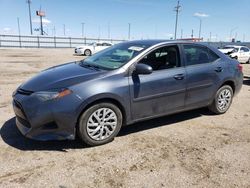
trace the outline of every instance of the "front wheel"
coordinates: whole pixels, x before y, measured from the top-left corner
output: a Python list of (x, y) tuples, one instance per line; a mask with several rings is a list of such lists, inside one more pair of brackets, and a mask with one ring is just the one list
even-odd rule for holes
[(212, 104), (209, 107), (210, 111), (214, 112), (216, 114), (222, 114), (226, 112), (229, 108), (231, 105), (233, 98), (233, 92), (232, 87), (228, 85), (224, 85), (217, 91), (214, 99)]
[(95, 146), (104, 144), (112, 141), (116, 135), (117, 135), (121, 128), (122, 124), (122, 114), (119, 108), (113, 104), (111, 103), (100, 103), (95, 105), (94, 105), (86, 110), (82, 115), (80, 118), (78, 129), (78, 134), (81, 140), (86, 144), (90, 146)]
[(92, 52), (91, 54), (91, 51), (88, 49), (84, 51), (84, 55), (87, 56), (91, 56)]
[(249, 64), (250, 64), (250, 57), (246, 63)]

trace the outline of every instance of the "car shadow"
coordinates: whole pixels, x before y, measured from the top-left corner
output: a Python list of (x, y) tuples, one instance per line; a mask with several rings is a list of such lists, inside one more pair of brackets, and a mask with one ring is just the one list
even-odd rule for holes
[(250, 86), (250, 77), (248, 76), (244, 76), (243, 84), (246, 85)]
[[(23, 151), (38, 150), (56, 151), (67, 152), (67, 149), (80, 149), (87, 148), (87, 146), (84, 146), (79, 139), (71, 141), (37, 141), (26, 138), (20, 133), (15, 124), (15, 116), (4, 123), (0, 131), (0, 134), (3, 141), (10, 146)], [(162, 117), (137, 123), (127, 126), (123, 127), (117, 137), (125, 136), (129, 134), (160, 127), (163, 126), (167, 126), (172, 124), (199, 117), (203, 115), (213, 115), (205, 108), (199, 109), (172, 115)]]

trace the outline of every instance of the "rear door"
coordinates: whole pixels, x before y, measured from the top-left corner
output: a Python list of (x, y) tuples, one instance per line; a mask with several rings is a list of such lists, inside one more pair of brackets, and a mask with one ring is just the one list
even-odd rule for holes
[(243, 61), (242, 59), (243, 63), (245, 63), (249, 60), (250, 56), (250, 52), (248, 48), (244, 47), (243, 47), (240, 49), (244, 52)]
[(206, 47), (201, 45), (195, 44), (183, 44), (183, 50), (185, 58), (185, 63), (187, 75), (187, 93), (185, 105), (188, 108), (203, 106), (208, 104), (213, 96), (215, 91), (217, 87), (216, 83), (218, 83), (220, 79), (220, 75), (223, 71), (223, 67), (221, 65), (219, 61), (220, 57), (216, 54)]
[(138, 63), (143, 63), (149, 65), (153, 68), (152, 74), (146, 75), (141, 75), (133, 74), (129, 79), (130, 89), (131, 103), (132, 115), (134, 120), (139, 119), (161, 115), (173, 112), (184, 108), (184, 104), (186, 87), (186, 75), (185, 68), (181, 66), (179, 48), (176, 44), (171, 46), (164, 46), (157, 49), (151, 52), (141, 59)]

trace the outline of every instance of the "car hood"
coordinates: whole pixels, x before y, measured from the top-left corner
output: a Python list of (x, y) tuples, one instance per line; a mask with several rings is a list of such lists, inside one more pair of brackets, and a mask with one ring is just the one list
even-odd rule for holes
[(234, 50), (233, 48), (231, 49), (219, 49), (219, 51), (221, 51), (223, 53), (228, 53)]
[(60, 88), (64, 88), (86, 81), (103, 76), (107, 71), (102, 70), (98, 70), (90, 68), (86, 68), (79, 65), (79, 62), (71, 62), (73, 63), (69, 63), (53, 67), (50, 68), (43, 71), (20, 86), (21, 89), (35, 92), (38, 91), (44, 91), (56, 89)]
[(77, 46), (76, 48), (80, 48), (93, 47), (90, 45), (85, 45), (81, 46)]

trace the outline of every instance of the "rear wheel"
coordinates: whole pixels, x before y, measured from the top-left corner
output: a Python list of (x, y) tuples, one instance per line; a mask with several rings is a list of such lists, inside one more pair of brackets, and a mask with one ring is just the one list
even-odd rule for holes
[(246, 63), (249, 64), (250, 64), (250, 57)]
[(233, 98), (233, 92), (232, 87), (228, 85), (224, 85), (217, 91), (214, 99), (212, 104), (209, 107), (210, 111), (214, 112), (216, 114), (222, 114), (226, 112), (229, 108), (231, 105)]
[(91, 107), (84, 112), (80, 118), (78, 130), (78, 133), (81, 140), (86, 144), (90, 146), (95, 146), (104, 144), (109, 142), (113, 140), (114, 138), (118, 133), (122, 125), (122, 114), (119, 108), (113, 104), (109, 103), (100, 103)]
[(88, 49), (84, 51), (84, 55), (87, 56), (91, 56), (91, 51)]

